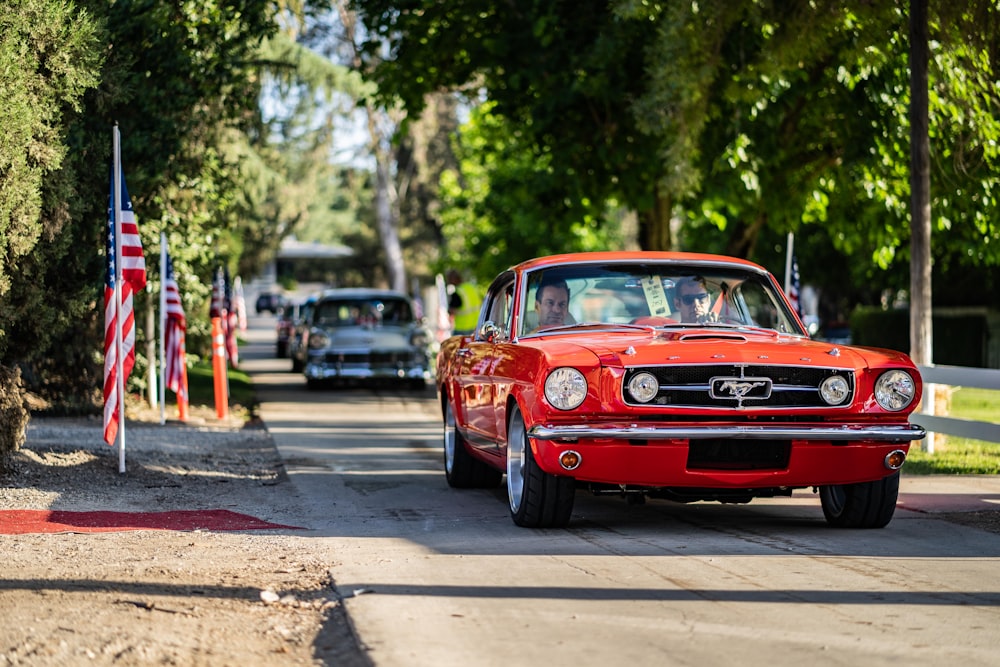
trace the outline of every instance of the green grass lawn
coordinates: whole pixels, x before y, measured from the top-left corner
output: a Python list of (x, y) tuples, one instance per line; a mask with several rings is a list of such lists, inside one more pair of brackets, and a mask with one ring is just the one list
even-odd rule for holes
[[(903, 470), (905, 474), (1000, 474), (1000, 443), (993, 443), (935, 433), (934, 453), (927, 453), (922, 442), (914, 442)], [(975, 421), (997, 423), (1000, 418), (1000, 391), (972, 388), (959, 388), (952, 394), (950, 410), (947, 416)], [(914, 415), (913, 421), (919, 424), (919, 415)]]

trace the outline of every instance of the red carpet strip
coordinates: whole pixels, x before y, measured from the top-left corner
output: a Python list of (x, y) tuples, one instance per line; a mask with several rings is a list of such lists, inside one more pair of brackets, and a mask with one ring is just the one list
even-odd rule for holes
[(138, 530), (211, 531), (229, 531), (281, 529), (302, 530), (300, 527), (271, 523), (249, 515), (223, 510), (183, 510), (159, 512), (73, 511), (29, 510), (2, 510), (0, 514), (0, 534), (121, 532)]

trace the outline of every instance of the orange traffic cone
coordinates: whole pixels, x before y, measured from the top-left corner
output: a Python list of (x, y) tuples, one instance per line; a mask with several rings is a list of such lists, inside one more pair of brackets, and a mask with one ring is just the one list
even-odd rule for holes
[(225, 336), (223, 332), (221, 318), (215, 316), (211, 321), (211, 329), (213, 353), (213, 369), (214, 389), (217, 419), (227, 419), (228, 413), (227, 369)]

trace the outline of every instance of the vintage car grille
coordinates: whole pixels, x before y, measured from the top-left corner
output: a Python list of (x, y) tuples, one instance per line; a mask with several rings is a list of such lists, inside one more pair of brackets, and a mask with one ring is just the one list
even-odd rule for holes
[[(629, 368), (625, 373), (622, 392), (626, 404), (636, 406), (655, 406), (759, 408), (830, 408), (819, 395), (818, 389), (821, 382), (832, 375), (840, 375), (847, 380), (851, 395), (838, 408), (851, 403), (855, 390), (854, 372), (849, 370), (811, 367), (721, 364), (692, 366), (656, 366)], [(646, 404), (636, 401), (629, 391), (628, 383), (635, 374), (643, 371), (651, 373), (658, 379), (659, 390), (655, 398)]]
[(376, 367), (394, 367), (414, 363), (414, 354), (409, 351), (375, 351), (368, 353), (327, 353), (323, 360), (329, 364), (362, 365)]

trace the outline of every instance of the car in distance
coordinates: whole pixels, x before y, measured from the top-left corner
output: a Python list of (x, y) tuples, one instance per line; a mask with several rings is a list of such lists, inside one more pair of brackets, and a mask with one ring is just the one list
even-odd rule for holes
[(304, 369), (307, 357), (307, 349), (306, 345), (312, 312), (315, 306), (318, 296), (313, 293), (300, 303), (298, 315), (291, 332), (288, 348), (288, 355), (291, 360), (291, 372), (300, 374)]
[(255, 309), (257, 314), (268, 312), (276, 315), (284, 303), (284, 299), (281, 294), (268, 291), (259, 293), (255, 303)]
[[(826, 521), (835, 527), (882, 528), (892, 519), (898, 494), (900, 471), (912, 441), (925, 437), (924, 429), (908, 421), (922, 394), (921, 378), (910, 358), (898, 351), (836, 345), (811, 339), (773, 276), (761, 266), (738, 259), (706, 254), (645, 252), (598, 252), (542, 257), (516, 265), (498, 276), (489, 287), (474, 334), (445, 339), (437, 356), (436, 385), (442, 413), (444, 471), (450, 487), (499, 487), (505, 475), (511, 518), (520, 527), (560, 527), (569, 523), (577, 488), (642, 502), (648, 497), (681, 501), (750, 502), (753, 498), (789, 496), (798, 488), (816, 488)], [(539, 327), (535, 299), (542, 282), (564, 284), (568, 292), (556, 292), (568, 308), (562, 325)]]
[(382, 380), (398, 381), (414, 388), (425, 388), (430, 375), (429, 333), (421, 321), (416, 318), (414, 304), (405, 293), (371, 288), (338, 288), (324, 291), (315, 300), (301, 344), (305, 355), (303, 372), (308, 386), (312, 388), (331, 383)]
[(289, 344), (292, 337), (299, 314), (300, 304), (292, 302), (287, 302), (279, 309), (276, 325), (276, 358), (286, 358), (289, 354)]

